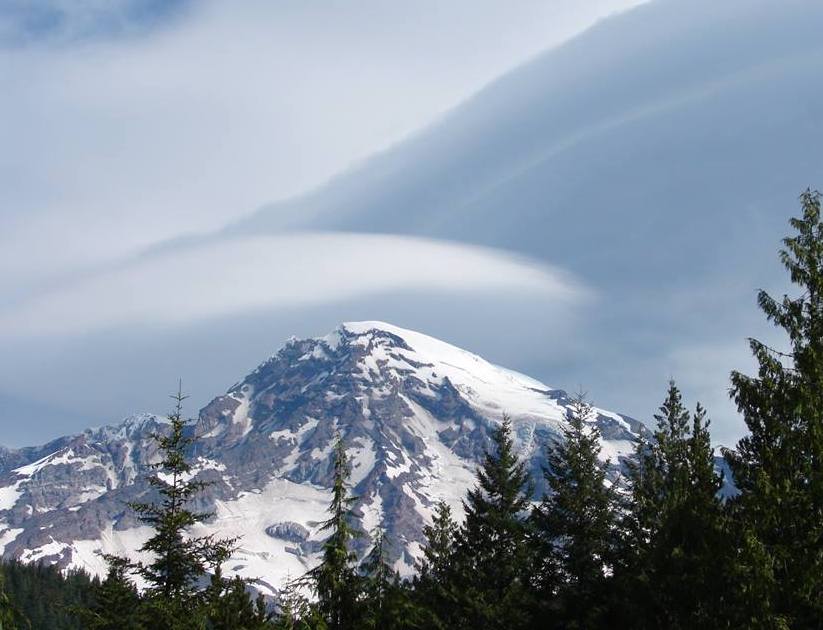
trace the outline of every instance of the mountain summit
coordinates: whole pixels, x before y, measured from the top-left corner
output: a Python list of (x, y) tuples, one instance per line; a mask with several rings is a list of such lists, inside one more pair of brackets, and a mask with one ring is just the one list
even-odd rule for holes
[[(385, 529), (397, 570), (408, 574), (421, 554), (422, 532), (436, 500), (445, 499), (460, 513), (460, 500), (474, 480), (474, 470), (490, 440), (490, 431), (507, 413), (512, 419), (518, 451), (540, 483), (546, 447), (561, 438), (569, 399), (566, 393), (518, 373), (491, 364), (480, 357), (425, 335), (380, 322), (345, 323), (324, 338), (292, 339), (245, 378), (203, 408), (191, 428), (197, 438), (192, 454), (194, 475), (212, 483), (198, 507), (215, 511), (214, 518), (195, 532), (241, 537), (240, 548), (226, 564), (227, 573), (256, 578), (259, 589), (270, 592), (314, 565), (323, 540), (319, 529), (329, 498), (332, 444), (339, 431), (351, 458), (358, 527), (365, 533), (358, 541), (360, 554), (369, 549), (372, 531)], [(0, 549), (6, 557), (53, 562), (101, 573), (105, 569), (98, 552), (133, 554), (148, 534), (124, 504), (151, 492), (143, 477), (159, 456), (151, 434), (164, 430), (165, 418), (147, 414), (126, 418), (121, 424), (55, 440), (45, 446), (0, 452)], [(631, 454), (643, 425), (624, 416), (598, 409), (591, 421), (601, 429), (604, 456), (611, 461), (611, 475), (616, 476), (625, 457)]]

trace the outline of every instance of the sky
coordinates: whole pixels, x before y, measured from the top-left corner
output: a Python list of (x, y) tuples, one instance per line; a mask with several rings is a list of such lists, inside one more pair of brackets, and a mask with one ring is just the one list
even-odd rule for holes
[[(744, 337), (724, 333), (747, 325), (757, 332), (752, 279), (737, 274), (708, 279), (684, 266), (684, 291), (655, 294), (652, 281), (635, 285), (636, 309), (654, 309), (657, 296), (675, 311), (679, 300), (711, 305), (721, 293), (742, 304), (722, 331), (668, 317), (638, 322), (638, 310), (610, 308), (609, 275), (569, 254), (545, 255), (524, 238), (488, 239), (483, 232), (507, 233), (495, 220), (458, 233), (451, 229), (467, 200), (437, 197), (453, 187), (490, 200), (469, 186), (487, 163), (502, 162), (529, 138), (526, 113), (517, 107), (545, 77), (522, 71), (558, 49), (560, 61), (574, 53), (576, 37), (620, 19), (612, 16), (642, 3), (635, 0), (550, 1), (424, 0), (415, 3), (266, 1), (243, 2), (51, 0), (35, 4), (19, 1), (0, 6), (0, 233), (0, 445), (34, 444), (143, 411), (163, 412), (179, 376), (192, 396), (192, 414), (274, 352), (290, 336), (323, 335), (343, 321), (380, 319), (432, 334), (560, 388), (586, 388), (596, 403), (647, 421), (670, 376), (683, 377), (691, 401), (698, 397), (715, 409), (716, 439), (729, 444), (743, 432), (723, 385), (730, 367), (750, 368)], [(564, 129), (581, 128), (586, 139), (616, 127), (585, 119), (607, 75), (620, 83), (623, 70), (603, 70), (595, 58), (591, 81)], [(707, 89), (702, 82), (684, 98), (654, 66), (635, 85), (658, 100), (642, 113), (664, 109), (660, 102), (690, 103)], [(459, 153), (474, 153), (478, 163), (440, 183), (426, 174)], [(552, 74), (547, 103), (560, 108), (578, 86), (556, 87), (565, 74), (587, 76), (576, 63)], [(509, 136), (522, 142), (478, 145), (469, 133), (479, 121), (496, 130), (516, 126)], [(240, 227), (263, 212), (298, 225), (298, 232)], [(379, 216), (346, 223), (372, 194), (392, 221), (378, 230)], [(637, 54), (631, 37), (615, 37), (599, 47), (606, 57)], [(787, 214), (762, 222), (762, 237), (777, 245)], [(493, 87), (506, 76), (523, 84), (513, 93)], [(549, 215), (522, 226), (546, 230)], [(316, 206), (329, 214), (322, 220), (308, 221)], [(379, 179), (393, 168), (406, 177)], [(677, 343), (658, 344), (663, 334), (677, 338)]]

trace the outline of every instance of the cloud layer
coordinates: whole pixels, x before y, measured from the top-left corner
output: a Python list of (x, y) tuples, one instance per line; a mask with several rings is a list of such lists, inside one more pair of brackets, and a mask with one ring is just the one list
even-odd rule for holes
[(190, 247), (169, 250), (58, 288), (0, 312), (0, 337), (84, 334), (99, 329), (179, 325), (248, 312), (340, 302), (360, 296), (389, 291), (449, 291), (455, 296), (479, 293), (502, 296), (523, 293), (538, 299), (552, 298), (559, 310), (578, 305), (589, 292), (567, 274), (527, 260), (485, 248), (403, 236), (299, 233), (287, 235), (209, 241)]

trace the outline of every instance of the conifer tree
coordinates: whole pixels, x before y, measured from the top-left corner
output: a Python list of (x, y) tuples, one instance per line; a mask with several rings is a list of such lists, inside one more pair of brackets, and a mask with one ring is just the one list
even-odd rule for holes
[(422, 621), (420, 612), (411, 599), (408, 585), (401, 581), (398, 573), (391, 568), (388, 559), (388, 549), (384, 532), (379, 528), (374, 535), (374, 545), (360, 566), (363, 580), (363, 595), (359, 627), (366, 629), (381, 630), (395, 630), (422, 627), (416, 624)]
[(333, 450), (333, 475), (332, 498), (328, 510), (330, 518), (322, 524), (321, 530), (331, 532), (323, 546), (323, 558), (320, 564), (309, 572), (306, 577), (317, 597), (317, 606), (320, 614), (330, 630), (349, 630), (355, 627), (357, 619), (360, 583), (355, 567), (356, 555), (350, 548), (351, 541), (359, 534), (351, 525), (352, 517), (351, 507), (356, 499), (350, 495), (347, 482), (350, 475), (350, 466), (342, 438), (338, 434)]
[(600, 461), (600, 432), (588, 422), (594, 414), (582, 391), (574, 398), (567, 415), (569, 427), (564, 430), (564, 440), (553, 446), (548, 455), (549, 466), (544, 473), (550, 489), (533, 513), (538, 550), (540, 572), (536, 581), (541, 603), (540, 618), (544, 628), (550, 623), (563, 628), (589, 628), (601, 625), (605, 613), (606, 571), (610, 571), (615, 523), (615, 500), (613, 492), (606, 483), (606, 468)]
[(285, 586), (279, 595), (279, 611), (272, 627), (277, 630), (326, 630), (327, 626), (325, 621), (320, 615), (317, 609), (301, 591), (303, 580), (293, 580), (287, 579)]
[(17, 609), (10, 600), (4, 588), (4, 578), (2, 568), (0, 568), (0, 630), (15, 630), (20, 626), (18, 625), (21, 620), (21, 615)]
[(388, 615), (387, 607), (389, 602), (393, 573), (387, 562), (385, 544), (385, 535), (381, 528), (374, 531), (374, 543), (371, 550), (364, 560), (361, 566), (361, 572), (364, 579), (364, 599), (363, 603), (364, 611), (363, 626), (369, 628), (380, 628), (387, 627)]
[(748, 433), (727, 456), (737, 486), (741, 492), (734, 505), (740, 527), (748, 529), (750, 543), (766, 560), (767, 571), (758, 575), (759, 598), (767, 600), (770, 611), (758, 623), (769, 624), (785, 623), (797, 628), (818, 627), (823, 616), (823, 429), (823, 223), (821, 219), (821, 194), (807, 190), (801, 196), (802, 216), (789, 220), (794, 233), (784, 239), (780, 257), (798, 291), (795, 297), (785, 296), (779, 300), (760, 290), (758, 302), (767, 319), (785, 334), (786, 352), (781, 352), (753, 338), (748, 342), (758, 365), (757, 375), (749, 376), (736, 371), (731, 374), (732, 396), (747, 425)]
[(247, 590), (247, 582), (238, 576), (231, 579), (223, 578), (221, 567), (218, 565), (211, 577), (209, 586), (204, 593), (207, 620), (205, 627), (211, 630), (263, 630), (270, 627), (269, 622), (270, 618), (262, 593), (253, 602)]
[(486, 452), (483, 463), (477, 472), (477, 485), (468, 491), (463, 503), (466, 516), (458, 536), (457, 560), (461, 587), (459, 607), (464, 626), (490, 629), (503, 628), (508, 629), (526, 627), (528, 619), (529, 569), (528, 527), (527, 520), (532, 488), (528, 473), (514, 452), (511, 422), (505, 415), (503, 421), (493, 432), (494, 449)]
[(714, 468), (714, 458), (705, 410), (699, 404), (692, 416), (683, 405), (681, 393), (674, 382), (670, 381), (666, 397), (655, 417), (657, 425), (653, 441), (640, 446), (639, 460), (631, 469), (631, 495), (625, 520), (619, 564), (615, 571), (623, 623), (630, 621), (638, 627), (690, 628), (703, 626), (716, 627), (726, 618), (730, 599), (727, 581), (731, 558), (725, 536), (722, 507), (717, 494), (723, 481)]
[(149, 477), (149, 482), (162, 497), (159, 503), (134, 502), (129, 505), (137, 512), (140, 521), (150, 526), (155, 532), (141, 547), (141, 551), (151, 554), (153, 559), (147, 563), (137, 563), (132, 565), (148, 584), (145, 595), (150, 625), (172, 628), (190, 628), (202, 623), (202, 597), (198, 583), (210, 569), (215, 569), (230, 555), (236, 544), (236, 539), (218, 539), (213, 536), (193, 537), (186, 533), (190, 527), (209, 518), (212, 514), (192, 511), (188, 506), (195, 497), (208, 486), (207, 482), (190, 479), (191, 466), (187, 460), (186, 449), (194, 440), (186, 435), (186, 422), (182, 415), (182, 403), (186, 398), (179, 389), (177, 394), (171, 397), (177, 402), (169, 418), (170, 428), (168, 434), (155, 435), (162, 454), (162, 460), (154, 466), (157, 472)]
[(137, 588), (129, 577), (130, 563), (126, 558), (110, 555), (103, 556), (108, 564), (107, 576), (96, 590), (93, 605), (87, 608), (78, 608), (74, 611), (77, 617), (83, 622), (83, 626), (91, 630), (141, 630), (146, 627), (143, 622), (140, 607), (141, 600)]
[(426, 541), (423, 550), (423, 558), (420, 564), (419, 572), (414, 581), (414, 598), (425, 620), (425, 627), (440, 629), (455, 627), (456, 622), (456, 604), (458, 600), (459, 578), (456, 554), (458, 527), (453, 518), (450, 506), (442, 498), (435, 506), (431, 525), (424, 525), (423, 531)]

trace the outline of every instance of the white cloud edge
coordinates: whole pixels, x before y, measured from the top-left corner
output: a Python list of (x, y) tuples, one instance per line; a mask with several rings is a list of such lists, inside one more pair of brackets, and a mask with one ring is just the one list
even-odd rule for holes
[(525, 292), (541, 298), (550, 297), (560, 310), (567, 310), (593, 296), (590, 290), (565, 271), (499, 250), (430, 239), (393, 235), (315, 232), (227, 239), (170, 251), (51, 290), (0, 311), (0, 335), (33, 336), (71, 334), (132, 325), (182, 325), (212, 318), (262, 310), (315, 305), (386, 292), (407, 291), (448, 291), (456, 294)]

